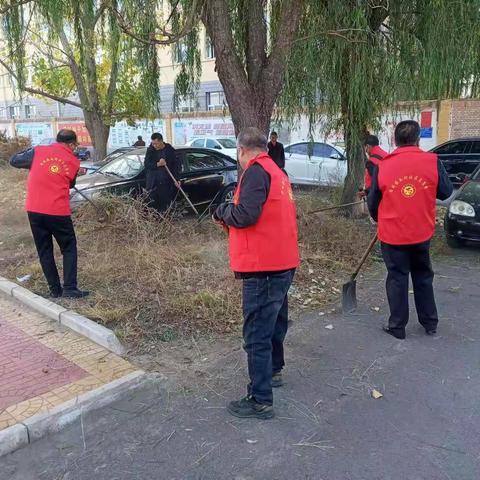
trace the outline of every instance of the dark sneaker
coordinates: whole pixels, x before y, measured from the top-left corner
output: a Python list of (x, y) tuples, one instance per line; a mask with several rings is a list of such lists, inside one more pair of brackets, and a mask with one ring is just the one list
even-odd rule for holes
[(83, 298), (89, 295), (91, 293), (88, 291), (82, 291), (77, 288), (75, 289), (64, 289), (63, 293), (63, 297), (68, 298)]
[(272, 379), (271, 384), (273, 388), (277, 388), (283, 386), (284, 384), (283, 377), (281, 372), (277, 372), (272, 375)]
[(241, 418), (248, 418), (269, 419), (274, 416), (274, 411), (272, 405), (258, 403), (253, 397), (248, 395), (240, 400), (230, 402), (227, 408), (228, 412), (234, 416)]
[(403, 340), (407, 337), (406, 336), (405, 332), (398, 331), (390, 329), (388, 326), (384, 326), (383, 329), (384, 332), (396, 338), (396, 339)]
[(52, 298), (58, 298), (62, 297), (63, 293), (63, 290), (61, 289), (57, 290), (50, 290), (49, 297)]
[(436, 335), (437, 331), (436, 329), (430, 329), (426, 330), (426, 335), (431, 336), (432, 336)]

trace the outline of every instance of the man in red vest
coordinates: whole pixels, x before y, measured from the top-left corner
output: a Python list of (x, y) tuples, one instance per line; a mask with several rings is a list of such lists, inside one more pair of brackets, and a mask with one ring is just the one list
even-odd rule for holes
[(270, 418), (274, 416), (272, 387), (280, 387), (283, 383), (281, 373), (284, 366), (284, 356), (283, 343), (288, 329), (288, 294), (299, 260), (297, 236), (296, 211), (291, 186), (287, 176), (275, 163), (267, 153), (267, 137), (256, 128), (247, 128), (238, 135), (238, 159), (244, 172), (241, 177), (232, 203), (220, 204), (214, 215), (214, 220), (229, 229), (229, 250), (231, 267), (236, 277), (243, 280), (243, 307), (244, 323), (243, 330), (244, 346), (248, 359), (249, 382), (247, 396), (228, 405), (229, 412), (236, 417)]
[[(69, 194), (70, 188), (74, 186), (80, 163), (74, 152), (78, 145), (75, 131), (65, 129), (58, 132), (57, 143), (28, 149), (13, 156), (10, 161), (11, 165), (17, 168), (29, 169), (25, 209), (27, 212), (33, 236), (43, 271), (48, 283), (51, 296), (56, 298), (61, 296), (71, 298), (79, 298), (87, 296), (89, 292), (77, 289), (77, 249), (75, 233), (71, 217)], [(54, 257), (53, 237), (59, 246), (63, 256), (63, 269), (64, 285), (62, 289)]]
[(373, 135), (368, 135), (365, 140), (364, 145), (366, 154), (368, 158), (366, 165), (364, 179), (364, 191), (367, 196), (371, 186), (371, 180), (373, 172), (374, 167), (378, 165), (381, 160), (389, 154), (379, 146), (379, 140), (377, 136)]
[(424, 152), (419, 148), (420, 126), (416, 121), (408, 120), (399, 123), (395, 130), (395, 141), (397, 148), (374, 168), (371, 188), (368, 198), (368, 206), (372, 218), (378, 222), (378, 237), (381, 242), (382, 253), (388, 273), (386, 287), (390, 310), (388, 326), (384, 327), (384, 331), (398, 339), (406, 339), (405, 329), (409, 318), (409, 276), (411, 274), (418, 320), (428, 335), (434, 335), (437, 329), (438, 317), (433, 288), (434, 275), (429, 255), (430, 241), (435, 231), (436, 209), (436, 198), (443, 200), (451, 195), (453, 188), (444, 168), (436, 154)]

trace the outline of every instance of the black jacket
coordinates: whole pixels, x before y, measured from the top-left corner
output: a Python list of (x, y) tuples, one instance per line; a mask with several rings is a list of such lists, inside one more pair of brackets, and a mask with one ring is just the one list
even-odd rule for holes
[(158, 167), (157, 163), (161, 158), (165, 159), (168, 167), (175, 179), (179, 179), (180, 170), (180, 166), (175, 153), (175, 149), (170, 144), (166, 143), (164, 148), (160, 150), (156, 150), (151, 144), (147, 149), (144, 164), (146, 172), (146, 188), (150, 189), (159, 184), (172, 183), (172, 179), (164, 167)]
[[(367, 199), (368, 209), (373, 220), (378, 221), (378, 210), (382, 197), (382, 193), (378, 185), (378, 174), (379, 170), (378, 166), (373, 166), (372, 183)], [(453, 186), (443, 165), (440, 160), (437, 160), (438, 178), (438, 182), (436, 198), (440, 200), (444, 200), (450, 197), (453, 192)]]
[(268, 142), (268, 154), (282, 170), (285, 166), (285, 156), (284, 147), (282, 143), (278, 142), (277, 141), (275, 147), (272, 142)]

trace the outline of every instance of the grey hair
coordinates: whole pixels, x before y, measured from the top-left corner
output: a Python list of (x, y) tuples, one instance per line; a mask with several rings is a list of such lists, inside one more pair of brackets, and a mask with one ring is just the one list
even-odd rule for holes
[(249, 127), (242, 130), (239, 134), (237, 140), (237, 145), (248, 150), (254, 150), (258, 149), (266, 151), (267, 147), (268, 140), (266, 136), (262, 131), (255, 127)]

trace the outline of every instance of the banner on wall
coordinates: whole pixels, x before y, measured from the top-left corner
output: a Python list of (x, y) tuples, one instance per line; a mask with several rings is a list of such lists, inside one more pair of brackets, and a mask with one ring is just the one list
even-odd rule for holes
[(84, 122), (62, 122), (58, 124), (58, 130), (65, 129), (73, 130), (77, 135), (77, 140), (80, 146), (92, 146), (92, 141), (89, 133)]
[(32, 145), (36, 145), (40, 143), (44, 139), (53, 137), (53, 133), (52, 124), (48, 123), (40, 123), (33, 122), (29, 123), (17, 123), (15, 126), (16, 134), (17, 136), (30, 137)]
[(176, 145), (183, 145), (194, 138), (217, 137), (235, 137), (234, 125), (229, 117), (222, 118), (218, 118), (175, 119), (172, 119), (173, 143)]
[(162, 133), (165, 137), (165, 122), (161, 119), (156, 119), (154, 120), (137, 120), (133, 125), (129, 125), (126, 121), (122, 121), (118, 122), (110, 128), (109, 147), (116, 148), (130, 146), (136, 142), (138, 136), (142, 136), (144, 141), (148, 145), (150, 141), (151, 134), (155, 132)]

